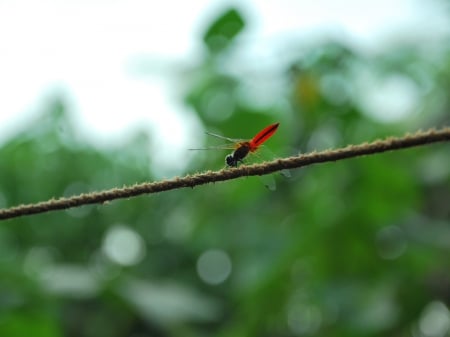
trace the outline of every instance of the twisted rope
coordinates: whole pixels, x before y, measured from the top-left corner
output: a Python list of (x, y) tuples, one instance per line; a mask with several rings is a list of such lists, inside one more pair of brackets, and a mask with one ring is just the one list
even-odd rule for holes
[(390, 137), (386, 139), (355, 145), (351, 145), (343, 148), (318, 152), (313, 152), (248, 166), (244, 165), (237, 168), (231, 168), (177, 177), (163, 181), (147, 182), (119, 188), (83, 194), (66, 198), (52, 199), (36, 203), (17, 206), (0, 210), (0, 220), (72, 208), (90, 204), (99, 204), (118, 199), (134, 197), (144, 194), (152, 194), (182, 188), (199, 186), (204, 184), (230, 180), (246, 176), (264, 175), (287, 169), (295, 169), (310, 165), (341, 160), (356, 157), (436, 143), (450, 140), (450, 126), (438, 130), (432, 129), (425, 131), (419, 131), (413, 134), (407, 134), (402, 137)]

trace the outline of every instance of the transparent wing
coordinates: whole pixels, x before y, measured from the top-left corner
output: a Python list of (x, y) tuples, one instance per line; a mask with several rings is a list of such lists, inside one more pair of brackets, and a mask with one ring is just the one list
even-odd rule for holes
[(224, 140), (229, 141), (227, 142), (237, 143), (245, 141), (246, 140), (240, 139), (236, 139), (227, 137), (213, 133), (206, 131), (205, 133), (208, 135)]
[(291, 172), (291, 171), (287, 169), (284, 169), (280, 171), (280, 174), (285, 178), (290, 178), (292, 177)]
[(224, 145), (211, 147), (201, 148), (192, 148), (187, 150), (195, 150), (193, 151), (200, 150), (234, 150), (235, 148), (236, 147), (232, 144), (228, 144)]
[(258, 177), (262, 182), (266, 188), (270, 191), (276, 191), (277, 186), (276, 183), (275, 178), (272, 176), (274, 175), (263, 175), (265, 176), (260, 176)]
[[(254, 162), (272, 161), (278, 158), (266, 145), (261, 145), (256, 152), (251, 153), (249, 157), (247, 162), (256, 163)], [(260, 178), (263, 182), (266, 187), (271, 191), (276, 191), (276, 181), (274, 173), (273, 175), (269, 175), (261, 176)], [(286, 179), (291, 178), (291, 172), (287, 169), (283, 169), (277, 173)]]

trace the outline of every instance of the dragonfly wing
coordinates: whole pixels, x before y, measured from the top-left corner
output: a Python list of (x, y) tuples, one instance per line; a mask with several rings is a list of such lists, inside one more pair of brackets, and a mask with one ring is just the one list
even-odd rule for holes
[(284, 169), (280, 171), (280, 174), (285, 178), (291, 178), (292, 176), (290, 170), (286, 169)]
[(277, 185), (276, 187), (276, 182), (273, 176), (274, 175), (266, 175), (264, 176), (260, 176), (259, 178), (267, 189), (270, 191), (276, 191)]
[(246, 141), (241, 139), (236, 139), (227, 137), (213, 133), (206, 131), (206, 135), (207, 134), (214, 137), (231, 142), (236, 143)]
[(232, 144), (228, 144), (226, 145), (216, 146), (212, 147), (200, 148), (193, 148), (187, 150), (234, 150), (235, 148), (236, 147)]
[[(277, 157), (267, 146), (263, 145), (262, 145), (258, 147), (258, 151), (252, 153), (252, 157), (257, 158), (259, 162), (268, 161), (272, 161), (276, 159), (277, 159)], [(291, 178), (291, 173), (289, 169), (284, 169), (278, 172), (284, 178)], [(265, 183), (266, 187), (270, 190), (273, 190), (277, 188), (271, 186), (275, 185), (275, 179), (271, 179), (274, 181), (271, 183)]]
[[(265, 187), (270, 191), (276, 191), (277, 187), (277, 180), (279, 179), (275, 179), (276, 177), (273, 173), (269, 175), (259, 176), (258, 178), (262, 181)], [(286, 179), (291, 177), (289, 170), (283, 170), (278, 173)]]

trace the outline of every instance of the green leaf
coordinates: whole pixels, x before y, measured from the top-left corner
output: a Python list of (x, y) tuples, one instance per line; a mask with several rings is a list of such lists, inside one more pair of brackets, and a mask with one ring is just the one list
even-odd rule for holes
[(1, 336), (17, 337), (24, 336), (49, 337), (58, 337), (62, 335), (56, 321), (52, 315), (44, 310), (27, 311), (23, 310), (24, 311), (6, 313), (1, 316), (0, 333)]
[(229, 9), (220, 16), (213, 22), (204, 35), (203, 40), (206, 46), (211, 53), (219, 53), (221, 52), (230, 46), (236, 36), (242, 31), (245, 26), (245, 22), (243, 18), (239, 12), (235, 9)]

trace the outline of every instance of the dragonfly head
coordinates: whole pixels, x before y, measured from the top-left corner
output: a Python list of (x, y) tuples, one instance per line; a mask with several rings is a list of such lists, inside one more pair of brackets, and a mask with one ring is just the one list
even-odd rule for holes
[(233, 154), (230, 154), (226, 156), (225, 161), (228, 167), (237, 167), (238, 163), (238, 161), (234, 156)]
[(232, 154), (227, 155), (225, 160), (227, 165), (230, 167), (237, 167), (239, 163), (242, 163), (244, 158), (247, 156), (251, 149), (250, 143), (248, 142), (244, 142), (239, 144), (239, 145)]

